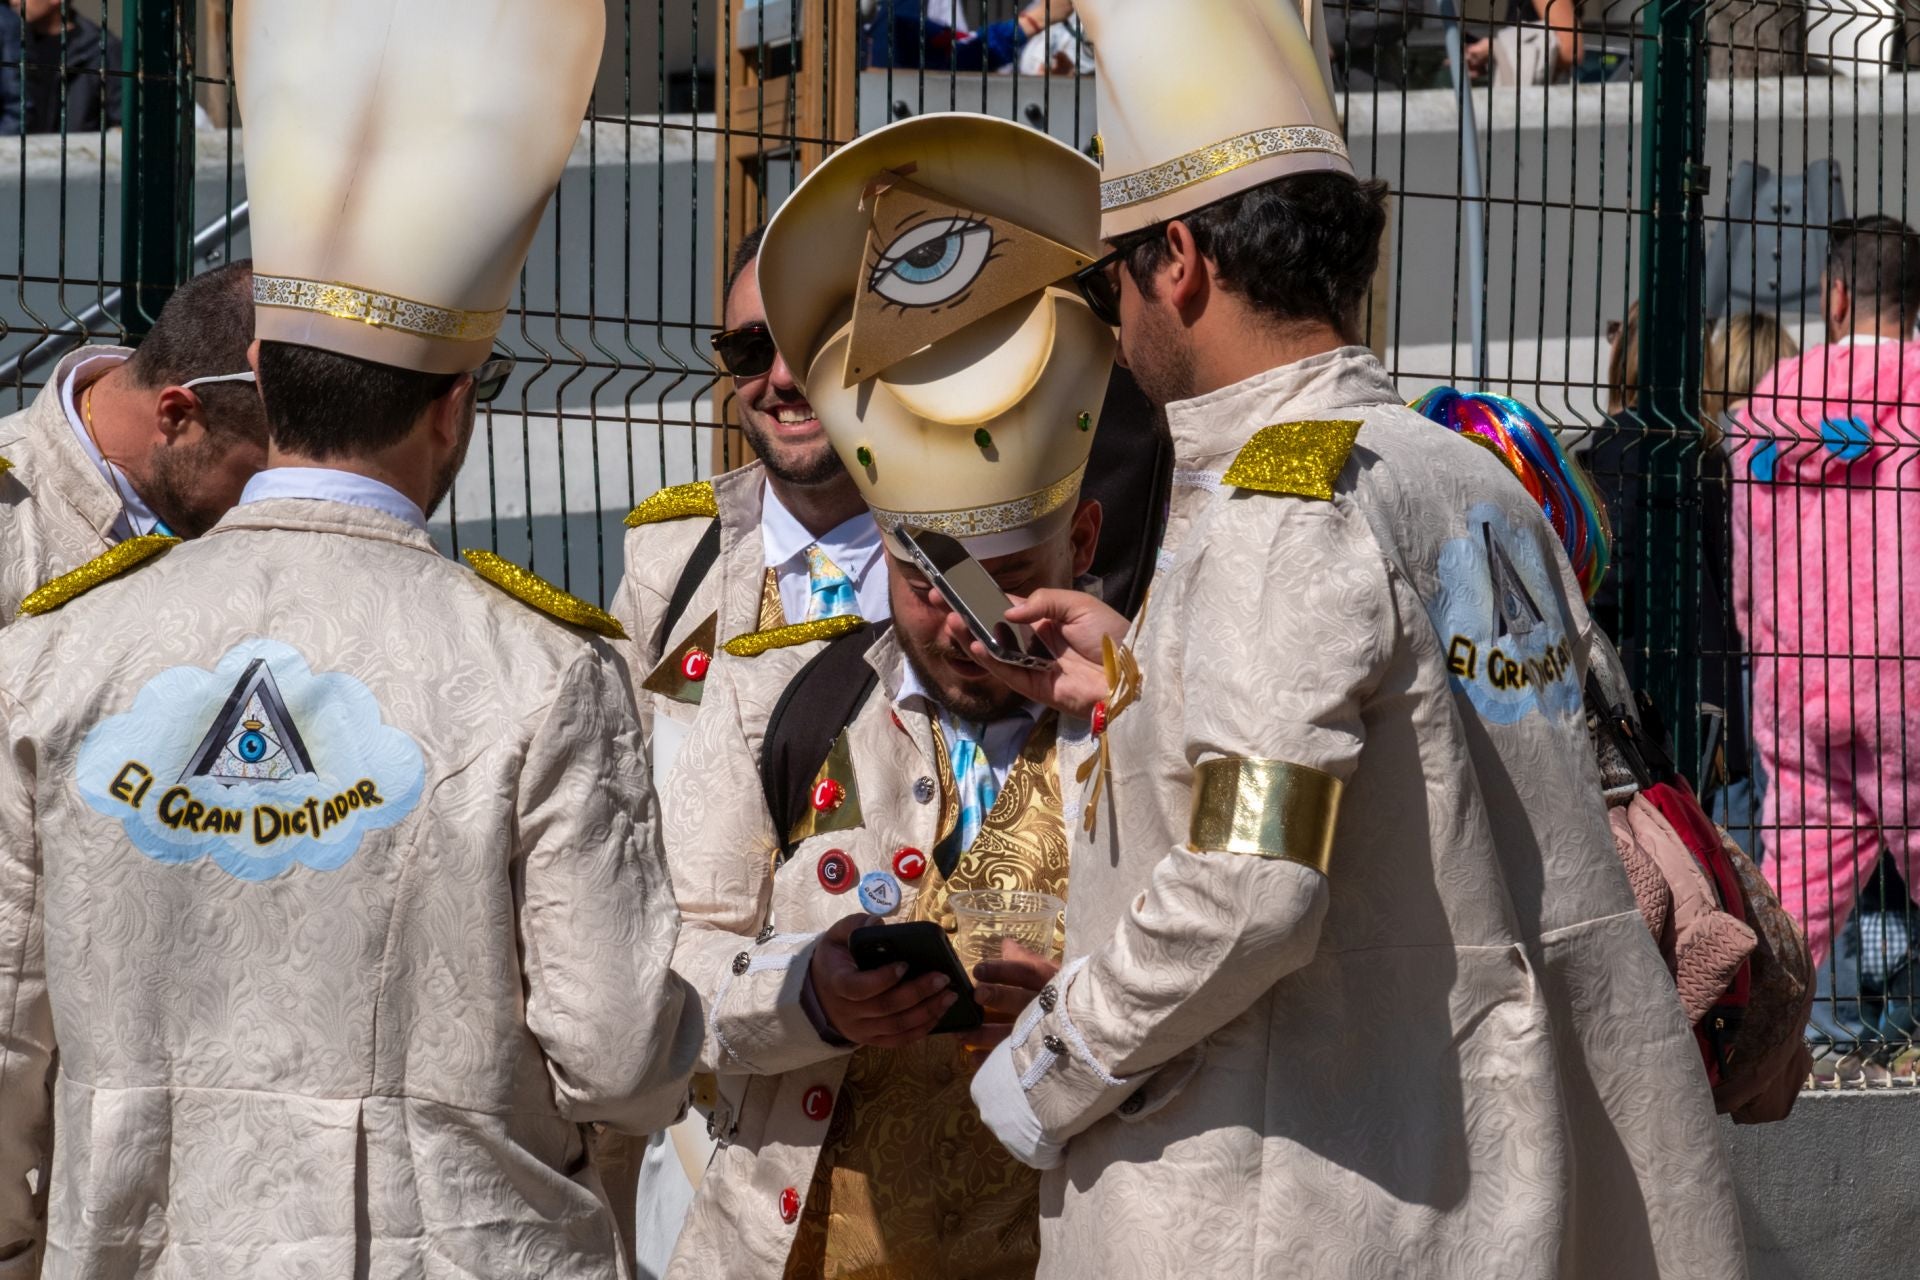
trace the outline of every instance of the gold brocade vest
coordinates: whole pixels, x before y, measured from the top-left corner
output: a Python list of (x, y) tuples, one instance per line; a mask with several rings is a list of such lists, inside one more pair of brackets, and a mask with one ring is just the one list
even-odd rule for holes
[[(944, 1277), (994, 1279), (1034, 1276), (1039, 1258), (1039, 1173), (1015, 1162), (982, 1123), (970, 1095), (971, 1075), (985, 1057), (966, 1053), (953, 1035), (930, 1037), (904, 1050), (856, 1050), (845, 1078), (786, 1271), (787, 1280), (940, 1280)], [(1057, 719), (1049, 712), (1035, 726), (974, 842), (946, 878), (931, 864), (910, 918), (939, 920), (953, 930), (948, 894), (974, 888), (1032, 889), (1066, 898), (1068, 845), (1057, 763)], [(942, 837), (957, 819), (957, 804), (937, 726), (934, 735), (943, 785)]]

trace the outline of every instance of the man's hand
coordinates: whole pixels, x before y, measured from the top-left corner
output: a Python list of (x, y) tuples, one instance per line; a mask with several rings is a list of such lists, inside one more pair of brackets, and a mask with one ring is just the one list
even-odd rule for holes
[(868, 971), (859, 970), (848, 948), (848, 940), (855, 929), (880, 922), (867, 914), (854, 914), (837, 921), (816, 943), (810, 965), (810, 981), (821, 1009), (835, 1032), (857, 1045), (897, 1049), (925, 1038), (948, 1008), (958, 999), (958, 994), (949, 990), (946, 975), (931, 973), (903, 982), (908, 967), (901, 962)]
[(981, 962), (973, 970), (975, 999), (985, 1013), (986, 1021), (982, 1026), (965, 1033), (961, 1042), (967, 1050), (987, 1053), (1009, 1034), (1013, 1023), (1041, 989), (1054, 979), (1060, 968), (1059, 964), (1027, 949), (1009, 938), (1003, 945), (1002, 959)]
[(1088, 594), (1064, 589), (1044, 589), (1014, 603), (1005, 615), (1007, 621), (1031, 626), (1038, 640), (1057, 656), (1054, 666), (1039, 670), (1000, 663), (976, 640), (970, 640), (970, 655), (1004, 685), (1027, 698), (1081, 719), (1089, 717), (1095, 704), (1110, 694), (1102, 659), (1102, 638), (1110, 636), (1116, 644), (1125, 638), (1130, 625), (1123, 615)]

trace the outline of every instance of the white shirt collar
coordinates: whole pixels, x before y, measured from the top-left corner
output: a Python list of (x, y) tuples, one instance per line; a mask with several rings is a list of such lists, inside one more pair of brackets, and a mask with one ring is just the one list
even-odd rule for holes
[(277, 467), (259, 472), (248, 481), (240, 500), (241, 506), (275, 499), (302, 499), (334, 502), (377, 510), (424, 533), (427, 528), (427, 520), (420, 508), (402, 493), (381, 481), (355, 473), (320, 467)]
[(787, 618), (797, 620), (806, 617), (810, 593), (809, 566), (804, 552), (817, 542), (834, 565), (847, 575), (854, 588), (861, 617), (875, 623), (890, 616), (889, 586), (880, 532), (870, 513), (864, 511), (816, 538), (780, 500), (771, 482), (764, 486), (761, 519), (764, 564), (777, 571), (783, 610)]
[(1851, 334), (1830, 345), (1837, 347), (1844, 347), (1856, 345), (1878, 345), (1901, 342), (1901, 338), (1871, 334)]
[(128, 357), (117, 352), (84, 356), (74, 362), (60, 390), (62, 404), (71, 429), (83, 450), (121, 502), (122, 514), (114, 523), (113, 533), (116, 540), (153, 533), (161, 526), (161, 521), (139, 494), (121, 468), (104, 458), (87, 428), (80, 398), (84, 387), (126, 361)]
[(770, 568), (785, 565), (817, 542), (836, 565), (849, 574), (861, 573), (882, 548), (880, 532), (870, 513), (865, 510), (816, 538), (783, 503), (771, 482), (764, 489), (761, 525), (765, 562)]

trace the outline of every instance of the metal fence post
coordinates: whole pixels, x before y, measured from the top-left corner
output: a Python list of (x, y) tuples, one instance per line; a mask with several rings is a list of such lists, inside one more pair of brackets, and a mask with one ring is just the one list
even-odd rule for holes
[(127, 74), (123, 119), (121, 262), (123, 300), (119, 321), (133, 339), (147, 332), (177, 284), (191, 272), (194, 137), (192, 58), (197, 6), (189, 0), (124, 0), (123, 56)]
[(1642, 71), (1643, 137), (1641, 181), (1638, 408), (1643, 432), (1638, 460), (1644, 496), (1636, 528), (1617, 533), (1639, 551), (1643, 569), (1638, 575), (1640, 635), (1629, 640), (1627, 657), (1637, 683), (1654, 699), (1672, 734), (1681, 769), (1692, 777), (1698, 754), (1698, 614), (1701, 571), (1699, 500), (1700, 396), (1704, 338), (1702, 198), (1709, 175), (1702, 162), (1705, 126), (1703, 8), (1696, 0), (1652, 0), (1645, 9), (1646, 45), (1652, 60)]

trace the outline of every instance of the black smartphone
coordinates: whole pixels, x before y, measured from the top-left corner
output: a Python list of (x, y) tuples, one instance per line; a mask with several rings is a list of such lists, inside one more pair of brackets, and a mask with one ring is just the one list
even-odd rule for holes
[(869, 970), (902, 961), (908, 965), (905, 981), (931, 971), (947, 975), (950, 989), (960, 996), (933, 1028), (934, 1035), (962, 1031), (981, 1026), (985, 1016), (974, 998), (972, 982), (942, 927), (933, 921), (912, 921), (903, 923), (866, 926), (855, 930), (849, 937), (849, 950), (859, 968)]
[(1003, 663), (1037, 669), (1052, 667), (1056, 661), (1027, 626), (1007, 622), (1003, 616), (1012, 603), (979, 562), (953, 537), (903, 524), (896, 532), (912, 558), (991, 655)]

